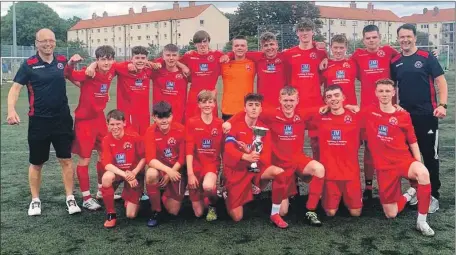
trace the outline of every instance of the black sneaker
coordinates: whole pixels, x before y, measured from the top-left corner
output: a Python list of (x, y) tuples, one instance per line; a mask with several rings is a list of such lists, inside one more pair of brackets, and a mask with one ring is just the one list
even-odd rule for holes
[(155, 227), (157, 226), (159, 222), (158, 221), (158, 216), (159, 216), (158, 212), (153, 212), (151, 217), (149, 219), (147, 223), (147, 226), (150, 227)]
[(372, 200), (373, 196), (373, 193), (371, 189), (366, 189), (363, 193), (363, 201), (370, 200)]
[(306, 216), (307, 222), (308, 220), (309, 225), (313, 226), (317, 226), (318, 227), (322, 226), (322, 222), (319, 219), (317, 213), (312, 211), (308, 211), (305, 216)]

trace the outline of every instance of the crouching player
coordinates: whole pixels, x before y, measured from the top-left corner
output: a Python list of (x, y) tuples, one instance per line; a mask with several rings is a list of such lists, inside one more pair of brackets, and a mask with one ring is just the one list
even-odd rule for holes
[[(267, 127), (258, 118), (262, 110), (262, 106), (263, 96), (255, 93), (248, 93), (244, 99), (244, 109), (246, 113), (245, 118), (231, 123), (232, 127), (225, 139), (224, 162), (224, 175), (226, 180), (225, 185), (227, 191), (226, 206), (229, 214), (234, 221), (240, 221), (243, 217), (243, 205), (249, 202), (253, 199), (252, 186), (252, 182), (263, 190), (269, 182), (277, 175), (285, 171), (278, 167), (271, 165), (271, 134), (267, 131), (265, 136), (262, 139), (263, 147), (259, 155), (253, 148), (252, 143), (255, 137), (252, 129), (254, 126), (263, 127)], [(256, 173), (248, 170), (252, 163), (257, 163), (260, 172)]]
[(115, 227), (116, 223), (116, 213), (114, 205), (114, 192), (121, 182), (124, 182), (124, 188), (122, 194), (125, 204), (127, 218), (132, 219), (136, 217), (139, 209), (139, 200), (141, 195), (143, 178), (141, 178), (141, 172), (144, 168), (145, 164), (143, 143), (138, 134), (131, 132), (125, 132), (126, 121), (124, 113), (118, 110), (112, 110), (106, 116), (109, 134), (103, 139), (102, 146), (102, 162), (106, 171), (102, 178), (102, 191), (103, 199), (106, 209), (107, 215), (107, 219), (103, 225), (107, 228)]
[(316, 113), (312, 121), (318, 128), (319, 145), (321, 150), (325, 152), (320, 155), (321, 162), (325, 167), (325, 183), (322, 200), (322, 204), (328, 216), (333, 216), (336, 214), (341, 198), (352, 216), (360, 216), (362, 208), (362, 194), (360, 178), (360, 172), (358, 160), (358, 152), (360, 145), (360, 121), (357, 114), (344, 109), (345, 95), (339, 85), (329, 85), (324, 92), (324, 100), (329, 109), (328, 113), (321, 115)]
[(217, 219), (217, 214), (215, 208), (217, 200), (217, 191), (216, 186), (218, 174), (218, 170), (221, 162), (221, 152), (223, 139), (222, 120), (213, 116), (213, 110), (216, 104), (215, 91), (201, 90), (197, 97), (200, 116), (191, 117), (188, 121), (186, 135), (186, 156), (189, 194), (193, 209), (196, 217), (202, 217), (207, 202), (209, 204), (206, 219), (208, 221), (212, 221)]
[[(398, 213), (402, 211), (406, 204), (412, 197), (417, 196), (418, 202), (418, 216), (416, 225), (416, 229), (421, 232), (424, 236), (434, 236), (434, 232), (426, 221), (430, 200), (431, 187), (429, 173), (427, 169), (421, 162), (421, 156), (414, 130), (409, 113), (404, 111), (399, 111), (393, 106), (392, 101), (395, 94), (395, 83), (389, 79), (383, 79), (376, 82), (376, 88), (375, 92), (380, 104), (373, 105), (363, 110), (364, 122), (364, 126), (368, 142), (369, 149), (372, 153), (374, 164), (376, 170), (379, 189), (379, 197), (385, 214), (387, 218), (395, 218)], [(401, 178), (406, 178), (410, 180), (415, 180), (418, 182), (417, 189), (409, 188), (405, 194), (401, 196)]]
[(146, 161), (149, 167), (146, 173), (146, 187), (151, 205), (151, 209), (152, 213), (147, 225), (151, 227), (157, 226), (161, 209), (160, 192), (159, 188), (166, 188), (162, 198), (163, 203), (166, 209), (170, 214), (175, 215), (179, 213), (185, 190), (185, 184), (181, 177), (181, 171), (184, 163), (185, 129), (180, 123), (173, 121), (173, 110), (170, 104), (164, 101), (160, 101), (153, 106), (153, 118), (155, 123), (147, 129), (144, 139), (146, 150)]

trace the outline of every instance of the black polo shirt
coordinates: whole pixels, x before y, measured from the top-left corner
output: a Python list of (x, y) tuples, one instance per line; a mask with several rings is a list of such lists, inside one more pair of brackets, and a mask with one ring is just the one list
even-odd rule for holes
[(434, 79), (439, 76), (444, 74), (443, 70), (435, 56), (430, 52), (418, 49), (413, 55), (407, 56), (400, 54), (394, 57), (391, 61), (391, 76), (393, 80), (397, 81), (399, 90), (399, 95), (400, 105), (412, 115), (433, 115), (433, 111), (437, 107), (436, 90), (434, 83)]
[(29, 112), (29, 116), (46, 117), (58, 117), (70, 114), (70, 112), (66, 90), (66, 83), (64, 71), (67, 64), (67, 60), (65, 56), (61, 55), (54, 55), (54, 59), (50, 64), (42, 60), (38, 54), (36, 54), (25, 61), (20, 67), (14, 78), (14, 82), (27, 86), (30, 109)]

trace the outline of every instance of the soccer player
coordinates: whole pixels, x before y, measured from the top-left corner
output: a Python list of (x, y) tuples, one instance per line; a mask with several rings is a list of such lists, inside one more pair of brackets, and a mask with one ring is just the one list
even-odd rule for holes
[[(416, 225), (416, 229), (426, 236), (434, 236), (434, 232), (426, 221), (428, 211), (431, 197), (431, 187), (428, 169), (421, 162), (421, 156), (415, 133), (409, 113), (405, 111), (397, 111), (392, 102), (396, 89), (395, 83), (388, 78), (377, 81), (376, 93), (379, 103), (363, 109), (363, 119), (369, 148), (372, 153), (374, 165), (376, 170), (380, 200), (385, 214), (387, 218), (395, 218), (398, 213), (402, 211), (406, 204), (412, 197), (416, 196), (418, 200), (418, 216)], [(418, 181), (417, 189), (410, 187), (404, 195), (401, 195), (401, 177)]]
[(323, 115), (316, 113), (312, 119), (318, 128), (319, 146), (324, 153), (321, 154), (320, 162), (325, 166), (325, 182), (322, 200), (322, 204), (328, 216), (334, 216), (338, 210), (341, 197), (352, 216), (360, 216), (362, 208), (362, 192), (360, 178), (360, 172), (358, 160), (358, 152), (360, 144), (360, 130), (361, 122), (357, 114), (346, 110), (344, 106), (346, 98), (342, 88), (338, 85), (330, 85), (325, 88), (324, 95), (324, 100), (330, 111)]
[(162, 198), (163, 204), (168, 212), (173, 215), (177, 215), (181, 207), (181, 203), (184, 197), (185, 187), (185, 183), (181, 177), (181, 173), (185, 158), (185, 128), (179, 123), (174, 121), (173, 110), (171, 104), (164, 101), (160, 101), (153, 105), (153, 114), (154, 124), (147, 129), (144, 139), (145, 145), (146, 161), (149, 167), (146, 173), (146, 187), (151, 205), (152, 214), (146, 225), (150, 227), (158, 226), (159, 216), (161, 209), (160, 192), (159, 188), (166, 188)]
[[(224, 173), (226, 180), (225, 186), (227, 191), (227, 197), (225, 201), (228, 213), (235, 222), (240, 221), (243, 217), (243, 205), (249, 202), (253, 199), (252, 186), (252, 182), (261, 189), (265, 188), (269, 181), (274, 179), (274, 177), (284, 172), (284, 170), (278, 167), (271, 165), (271, 134), (268, 130), (262, 140), (262, 150), (258, 154), (251, 143), (255, 138), (252, 128), (255, 126), (260, 127), (266, 127), (258, 118), (262, 110), (263, 95), (250, 93), (245, 96), (245, 118), (240, 119), (231, 123), (232, 127), (226, 136), (224, 151), (223, 155), (224, 163)], [(257, 163), (260, 173), (252, 172), (248, 170), (252, 163)]]
[(213, 116), (212, 113), (215, 106), (215, 96), (214, 91), (202, 90), (198, 95), (198, 105), (201, 115), (190, 118), (186, 126), (186, 157), (189, 194), (193, 209), (196, 217), (201, 217), (204, 211), (206, 199), (209, 203), (206, 221), (213, 221), (217, 219), (217, 215), (215, 207), (217, 200), (217, 193), (216, 184), (221, 161), (221, 152), (223, 139), (222, 120)]
[[(99, 156), (97, 164), (98, 188), (101, 189), (101, 179), (104, 173), (104, 169), (101, 162), (101, 143), (103, 139), (107, 134), (106, 120), (104, 114), (104, 110), (108, 101), (108, 93), (112, 80), (115, 75), (114, 70), (111, 68), (114, 61), (115, 51), (111, 46), (104, 45), (97, 48), (95, 52), (97, 67), (95, 77), (90, 79), (85, 73), (85, 69), (79, 70), (73, 70), (69, 73), (69, 77), (76, 81), (80, 81), (80, 91), (79, 103), (75, 111), (75, 138), (72, 148), (72, 152), (78, 155), (79, 159), (76, 170), (80, 188), (83, 198), (83, 207), (92, 210), (97, 210), (101, 207), (96, 199), (92, 198), (90, 191), (89, 166), (92, 150), (96, 149)], [(72, 62), (77, 62), (77, 59), (71, 58)]]
[[(309, 109), (309, 107), (317, 107), (323, 104), (321, 89), (321, 75), (319, 71), (319, 66), (322, 60), (327, 57), (326, 51), (317, 49), (314, 45), (313, 38), (315, 27), (314, 22), (309, 19), (306, 19), (296, 25), (296, 34), (299, 39), (299, 45), (284, 52), (286, 61), (287, 78), (288, 84), (296, 88), (301, 98), (298, 109), (302, 110)], [(316, 127), (309, 124), (307, 126), (311, 143), (313, 158), (318, 161), (319, 157), (318, 140), (316, 134)]]
[[(309, 198), (306, 206), (308, 210), (306, 217), (309, 223), (314, 226), (321, 226), (321, 222), (318, 217), (316, 210), (323, 190), (325, 170), (322, 164), (305, 155), (302, 151), (304, 144), (306, 123), (310, 120), (312, 115), (308, 113), (318, 112), (318, 108), (311, 108), (307, 110), (297, 110), (296, 108), (299, 102), (299, 93), (297, 89), (291, 86), (287, 86), (281, 89), (279, 99), (281, 107), (264, 111), (259, 117), (260, 121), (266, 124), (272, 137), (272, 164), (284, 170), (285, 171), (276, 176), (272, 184), (272, 200), (271, 221), (277, 226), (281, 228), (285, 228), (289, 225), (280, 217), (287, 214), (288, 210), (289, 202), (288, 198), (296, 194), (296, 175), (302, 179), (307, 181), (309, 175), (313, 176), (309, 189)], [(237, 114), (228, 121), (223, 124), (224, 130), (229, 130), (236, 123), (245, 118), (247, 114)]]
[(344, 103), (351, 105), (357, 105), (357, 101), (355, 89), (355, 82), (357, 75), (357, 68), (356, 64), (352, 59), (348, 60), (345, 58), (348, 45), (348, 39), (343, 35), (335, 35), (331, 40), (331, 44), (330, 46), (332, 59), (329, 59), (327, 68), (322, 72), (322, 75), (325, 88), (331, 85), (338, 85), (342, 88), (343, 92), (345, 98)]
[(157, 70), (153, 71), (151, 76), (153, 80), (153, 102), (167, 101), (173, 109), (173, 121), (180, 123), (184, 123), (185, 112), (187, 97), (187, 78), (177, 66), (177, 62), (179, 58), (179, 50), (177, 46), (173, 44), (169, 44), (164, 47), (162, 56), (165, 63), (165, 66)]
[[(421, 50), (416, 47), (416, 29), (414, 25), (410, 24), (405, 24), (398, 28), (397, 32), (402, 53), (393, 58), (391, 62), (391, 75), (393, 80), (397, 81), (399, 92), (400, 105), (409, 112), (418, 141), (419, 148), (423, 155), (424, 164), (429, 171), (432, 189), (432, 195), (429, 213), (435, 213), (439, 208), (439, 191), (441, 184), (439, 177), (438, 133), (438, 119), (446, 117), (446, 111), (448, 99), (448, 85), (443, 70), (435, 56), (427, 51)], [(434, 81), (438, 88), (438, 93), (435, 89)], [(439, 100), (437, 102), (437, 92)]]
[(232, 39), (232, 50), (235, 56), (235, 60), (227, 63), (222, 64), (221, 70), (223, 82), (222, 107), (222, 119), (227, 120), (233, 115), (242, 110), (244, 105), (243, 100), (246, 95), (253, 92), (254, 87), (255, 69), (255, 65), (253, 61), (246, 59), (247, 45), (247, 39), (243, 36), (237, 36)]
[(144, 180), (140, 176), (143, 171), (145, 164), (143, 143), (139, 135), (133, 132), (125, 132), (126, 121), (123, 112), (115, 109), (108, 113), (106, 118), (108, 125), (109, 134), (102, 140), (102, 163), (106, 171), (103, 175), (102, 180), (102, 190), (103, 200), (106, 208), (107, 218), (103, 227), (110, 228), (115, 227), (117, 218), (114, 203), (114, 192), (120, 183), (124, 181), (124, 188), (122, 194), (125, 204), (127, 218), (132, 219), (136, 217), (139, 210), (139, 200), (142, 192), (140, 182)]

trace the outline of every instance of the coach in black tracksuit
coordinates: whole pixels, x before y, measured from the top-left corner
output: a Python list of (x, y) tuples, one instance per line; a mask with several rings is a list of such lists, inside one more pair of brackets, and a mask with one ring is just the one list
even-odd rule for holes
[[(438, 136), (438, 118), (442, 118), (446, 116), (448, 94), (447, 83), (444, 76), (444, 72), (438, 61), (434, 55), (427, 51), (421, 50), (416, 47), (416, 28), (410, 24), (404, 24), (397, 30), (399, 42), (402, 50), (401, 54), (392, 59), (391, 64), (391, 76), (398, 84), (400, 106), (410, 113), (420, 149), (425, 165), (429, 171), (432, 189), (432, 196), (430, 208), (430, 212), (434, 212), (438, 209), (439, 189), (441, 185), (439, 177)], [(437, 92), (434, 83), (435, 82), (439, 89), (438, 102), (436, 97)]]

